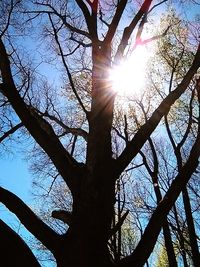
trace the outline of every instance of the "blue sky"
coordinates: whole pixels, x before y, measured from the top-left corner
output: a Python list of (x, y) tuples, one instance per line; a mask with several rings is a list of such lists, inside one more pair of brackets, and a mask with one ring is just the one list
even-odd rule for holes
[(30, 191), (31, 187), (31, 177), (27, 164), (24, 160), (20, 159), (19, 155), (15, 154), (15, 157), (1, 158), (0, 161), (1, 174), (0, 175), (0, 185), (5, 188), (9, 190), (17, 195), (24, 201), (29, 204), (31, 201)]

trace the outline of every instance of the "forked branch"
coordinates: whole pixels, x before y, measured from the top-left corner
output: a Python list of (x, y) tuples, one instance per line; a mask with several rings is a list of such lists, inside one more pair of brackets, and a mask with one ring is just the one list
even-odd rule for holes
[(197, 71), (200, 66), (200, 44), (199, 44), (194, 60), (190, 68), (180, 84), (179, 84), (175, 90), (170, 93), (169, 94), (161, 103), (158, 107), (153, 113), (149, 120), (140, 128), (133, 138), (128, 144), (124, 150), (116, 161), (116, 165), (117, 171), (120, 174), (128, 165), (132, 160), (138, 153), (144, 144), (148, 139), (155, 129), (163, 117), (165, 115), (169, 112), (170, 108), (179, 97), (184, 93), (191, 81), (194, 75)]
[[(130, 256), (122, 260), (118, 267), (130, 267), (135, 266), (140, 267), (144, 266), (145, 263), (153, 250), (159, 234), (167, 215), (171, 209), (178, 197), (181, 192), (186, 186), (190, 178), (195, 171), (199, 164), (198, 160), (200, 155), (200, 133), (199, 131), (196, 140), (191, 150), (190, 155), (187, 161), (183, 167), (181, 167), (179, 174), (175, 178), (167, 192), (164, 197), (160, 202), (154, 212), (149, 222), (139, 243), (136, 248)], [(148, 244), (148, 246), (145, 245)]]
[(131, 22), (128, 27), (125, 28), (119, 45), (117, 51), (116, 56), (115, 54), (115, 59), (118, 60), (123, 55), (124, 51), (128, 44), (128, 40), (130, 39), (131, 35), (133, 32), (138, 23), (144, 15), (146, 15), (149, 9), (152, 2), (152, 0), (145, 0), (141, 7)]
[(10, 62), (3, 43), (0, 39), (0, 69), (2, 76), (3, 84), (1, 85), (1, 89), (11, 104), (13, 108), (21, 120), (24, 125), (36, 141), (44, 150), (50, 158), (68, 185), (71, 190), (77, 190), (77, 181), (78, 177), (82, 171), (80, 164), (68, 153), (59, 140), (56, 135), (51, 125), (33, 110), (29, 108), (23, 100), (16, 88), (12, 75), (10, 66)]

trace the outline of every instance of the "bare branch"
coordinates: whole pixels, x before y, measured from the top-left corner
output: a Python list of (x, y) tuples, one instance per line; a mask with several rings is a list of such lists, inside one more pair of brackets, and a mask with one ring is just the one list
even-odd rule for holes
[(117, 231), (119, 231), (119, 230), (122, 226), (126, 218), (129, 213), (129, 210), (127, 210), (121, 217), (120, 219), (115, 226), (111, 229), (109, 238), (111, 238), (115, 233), (116, 235)]
[(74, 49), (74, 53), (80, 46), (86, 47), (90, 47), (93, 45), (90, 43), (87, 44), (81, 41), (74, 38), (73, 35), (70, 37), (70, 40), (72, 40), (78, 44), (78, 46)]
[(96, 22), (94, 21), (92, 21), (92, 16), (90, 14), (86, 4), (82, 1), (84, 0), (76, 0), (77, 5), (78, 5), (82, 12), (85, 18), (86, 23), (90, 34), (92, 38), (92, 39), (97, 38), (97, 33)]
[(124, 133), (126, 142), (127, 144), (129, 140), (128, 131), (128, 126), (127, 117), (128, 116), (124, 115), (124, 120), (125, 124), (124, 129)]
[(54, 121), (59, 125), (65, 130), (65, 134), (68, 133), (70, 133), (76, 136), (80, 136), (84, 138), (87, 142), (87, 137), (88, 133), (82, 129), (80, 128), (73, 128), (69, 127), (61, 121), (56, 117), (52, 115), (50, 115), (47, 111), (43, 113), (40, 114), (42, 115), (46, 117), (47, 117), (53, 121)]
[[(199, 163), (198, 159), (200, 155), (200, 132), (198, 132), (197, 138), (191, 150), (190, 155), (185, 165), (181, 168), (179, 173), (174, 180), (171, 185), (163, 199), (160, 202), (154, 212), (149, 222), (139, 243), (133, 253), (128, 257), (123, 259), (119, 265), (119, 267), (130, 267), (134, 265), (140, 267), (144, 265), (151, 253), (153, 249), (159, 234), (167, 215), (181, 192), (185, 187), (194, 171), (195, 171)], [(146, 250), (143, 249), (147, 242)]]
[(12, 212), (16, 215), (21, 222), (27, 229), (29, 231), (39, 240), (49, 249), (53, 252), (56, 248), (58, 244), (59, 240), (59, 235), (55, 233), (52, 229), (39, 219), (35, 213), (19, 198), (15, 195), (9, 191), (1, 187), (0, 188), (0, 202), (1, 202)]
[(105, 21), (103, 17), (104, 14), (102, 12), (101, 7), (99, 11), (100, 15), (99, 13), (100, 17), (99, 15), (100, 22), (101, 20), (109, 29), (110, 25), (110, 24)]
[(131, 161), (137, 154), (161, 120), (164, 115), (168, 113), (171, 106), (185, 91), (187, 88), (192, 78), (197, 71), (200, 66), (200, 43), (194, 59), (194, 60), (190, 68), (180, 84), (179, 84), (175, 90), (170, 93), (169, 94), (161, 103), (158, 107), (153, 113), (149, 120), (140, 128), (133, 138), (126, 147), (122, 153), (116, 161), (116, 166), (119, 173), (121, 173)]
[(108, 31), (104, 40), (104, 43), (108, 44), (111, 43), (112, 40), (116, 31), (120, 20), (122, 16), (122, 15), (127, 3), (127, 0), (121, 0), (117, 6), (115, 14), (110, 25), (109, 24), (109, 28)]
[(3, 132), (5, 133), (0, 137), (0, 142), (2, 142), (4, 140), (10, 135), (14, 133), (20, 128), (23, 126), (23, 123), (20, 123), (14, 126), (9, 130), (7, 132)]
[(69, 23), (66, 20), (65, 16), (62, 16), (53, 6), (49, 4), (45, 4), (39, 3), (39, 5), (45, 6), (49, 7), (52, 11), (45, 10), (29, 11), (24, 13), (35, 14), (33, 13), (40, 14), (46, 14), (50, 15), (53, 14), (60, 18), (63, 24), (67, 28), (71, 31), (82, 35), (88, 38), (89, 39), (91, 39), (90, 34), (86, 31), (80, 29), (73, 26)]
[(21, 1), (17, 1), (16, 3), (13, 3), (13, 1), (11, 1), (11, 5), (8, 15), (6, 25), (2, 32), (1, 31), (0, 38), (2, 38), (2, 37), (8, 29), (8, 26), (9, 28), (11, 18), (13, 11), (15, 8)]
[(126, 142), (127, 141), (125, 137), (125, 136), (122, 135), (117, 128), (113, 126), (114, 127), (112, 127), (115, 132), (116, 132), (118, 136)]
[(151, 12), (157, 7), (168, 1), (169, 0), (164, 0), (154, 5), (148, 12), (149, 14)]
[(49, 14), (49, 18), (53, 29), (56, 42), (58, 46), (62, 61), (65, 68), (66, 69), (69, 80), (72, 90), (74, 93), (81, 107), (85, 113), (86, 115), (87, 118), (88, 116), (88, 112), (84, 106), (81, 99), (78, 94), (73, 81), (72, 76), (70, 72), (64, 57), (64, 55), (59, 41), (56, 29), (53, 23), (51, 16)]
[(65, 210), (55, 210), (53, 211), (52, 212), (52, 217), (56, 219), (60, 220), (65, 223), (66, 223), (69, 227), (72, 221), (72, 214), (69, 212)]
[(144, 45), (151, 42), (161, 38), (165, 36), (170, 28), (172, 26), (168, 26), (166, 30), (161, 34), (154, 36), (144, 40), (141, 40), (139, 33), (138, 35), (137, 35), (135, 44), (133, 48), (131, 49), (133, 50), (135, 49), (137, 45)]
[(128, 27), (125, 28), (122, 36), (121, 41), (118, 47), (117, 54), (116, 52), (115, 59), (116, 59), (120, 58), (123, 54), (126, 47), (128, 43), (128, 41), (132, 33), (139, 21), (148, 11), (152, 2), (152, 0), (145, 0), (140, 9), (131, 22)]
[[(33, 137), (44, 150), (50, 158), (61, 175), (68, 185), (71, 190), (73, 188), (78, 191), (77, 184), (78, 175), (79, 177), (82, 173), (82, 169), (79, 163), (68, 153), (59, 140), (50, 124), (38, 115), (34, 110), (29, 108), (24, 102), (16, 88), (13, 80), (10, 65), (10, 63), (3, 43), (0, 39), (0, 68), (2, 76), (3, 84), (1, 87), (5, 96), (7, 97), (12, 106), (24, 125), (28, 130)], [(76, 186), (72, 186), (75, 182)]]

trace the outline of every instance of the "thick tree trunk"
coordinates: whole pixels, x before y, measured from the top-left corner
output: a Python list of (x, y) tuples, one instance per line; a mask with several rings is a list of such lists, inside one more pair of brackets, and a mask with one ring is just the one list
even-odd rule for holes
[[(72, 220), (70, 227), (64, 238), (61, 254), (55, 255), (59, 266), (78, 267), (112, 267), (113, 265), (107, 245), (111, 226), (111, 221), (113, 214), (113, 209), (115, 197), (115, 183), (105, 185), (105, 182), (109, 180), (112, 175), (110, 167), (105, 166), (105, 170), (103, 170), (97, 174), (96, 179), (88, 175), (82, 185), (79, 195), (74, 198)], [(99, 182), (93, 182), (95, 181), (101, 181)]]
[[(115, 182), (118, 177), (115, 177), (115, 172), (113, 166), (111, 139), (111, 134), (113, 115), (114, 95), (112, 93), (108, 84), (108, 74), (110, 51), (103, 53), (98, 47), (93, 49), (93, 78), (92, 101), (91, 110), (89, 116), (89, 128), (87, 152), (86, 158), (87, 172), (81, 182), (79, 190), (73, 194), (73, 205), (72, 222), (66, 235), (65, 248), (68, 267), (109, 267), (113, 266), (107, 244), (111, 227), (111, 223), (112, 219), (115, 200)], [(59, 265), (62, 266), (62, 262), (59, 261)]]

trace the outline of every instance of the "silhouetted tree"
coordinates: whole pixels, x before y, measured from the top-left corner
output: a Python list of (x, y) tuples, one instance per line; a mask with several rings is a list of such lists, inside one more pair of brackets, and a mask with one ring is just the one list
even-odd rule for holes
[[(37, 145), (35, 151), (38, 155), (36, 169), (48, 168), (49, 174), (56, 179), (58, 174), (67, 185), (72, 197), (72, 211), (53, 211), (53, 216), (66, 222), (69, 226), (65, 234), (59, 234), (45, 223), (18, 197), (4, 188), (0, 187), (0, 201), (19, 218), (21, 222), (54, 256), (58, 266), (81, 267), (107, 267), (116, 266), (120, 267), (143, 266), (147, 261), (153, 250), (162, 227), (167, 230), (167, 216), (198, 166), (198, 159), (200, 155), (200, 132), (199, 114), (197, 110), (196, 125), (189, 151), (163, 196), (156, 190), (158, 202), (135, 249), (128, 256), (112, 258), (107, 242), (121, 227), (122, 214), (113, 226), (114, 207), (116, 202), (116, 185), (124, 171), (131, 167), (146, 142), (150, 141), (150, 137), (177, 102), (192, 84), (197, 96), (197, 109), (199, 109), (199, 83), (194, 84), (194, 77), (200, 66), (200, 45), (196, 36), (187, 35), (193, 42), (191, 52), (191, 59), (187, 65), (184, 57), (179, 57), (178, 62), (183, 63), (182, 72), (177, 73), (176, 81), (169, 91), (158, 92), (157, 98), (145, 107), (140, 105), (143, 111), (148, 110), (148, 116), (135, 113), (127, 119), (128, 114), (123, 114), (118, 122), (117, 95), (110, 80), (110, 70), (128, 58), (135, 49), (165, 36), (174, 25), (169, 22), (164, 31), (145, 39), (143, 35), (145, 28), (153, 13), (168, 1), (159, 1), (148, 0), (133, 2), (125, 0), (117, 1), (80, 0), (70, 1), (61, 1), (48, 0), (44, 1), (2, 1), (0, 5), (2, 14), (0, 30), (0, 84), (2, 117), (1, 142), (23, 127), (24, 134), (28, 133)], [(44, 27), (42, 42), (48, 43), (49, 60), (60, 64), (63, 81), (62, 87), (50, 85), (40, 76), (36, 79), (37, 73), (26, 50), (22, 50), (23, 38), (32, 33), (30, 26), (35, 29), (34, 34), (38, 36), (38, 26)], [(18, 236), (9, 231), (18, 244), (15, 251), (11, 251), (11, 265), (15, 266), (15, 258), (12, 254), (20, 255), (22, 250), (30, 261), (29, 266), (34, 266), (36, 260)], [(174, 54), (180, 47), (175, 48), (172, 37), (171, 46), (174, 50), (169, 50), (169, 61), (174, 58), (174, 64), (178, 64)], [(24, 41), (24, 48), (31, 44)], [(4, 231), (5, 225), (1, 224), (0, 229)], [(44, 162), (39, 162), (40, 154)], [(0, 238), (1, 248), (4, 241)], [(166, 80), (163, 86), (171, 82)], [(59, 56), (60, 61), (56, 61)]]

